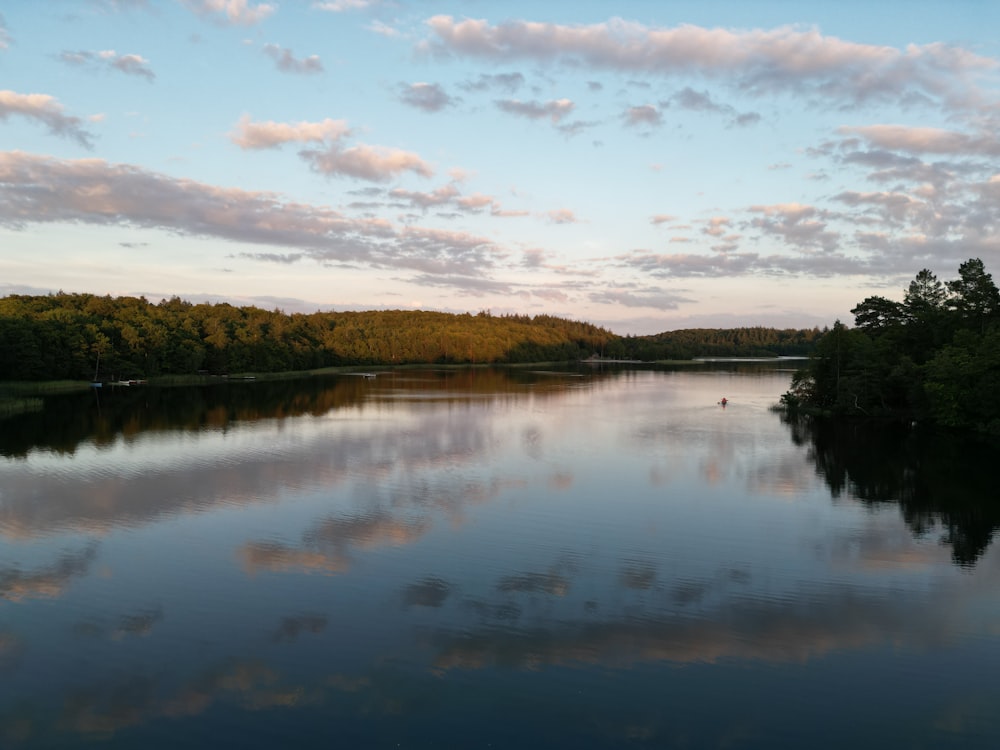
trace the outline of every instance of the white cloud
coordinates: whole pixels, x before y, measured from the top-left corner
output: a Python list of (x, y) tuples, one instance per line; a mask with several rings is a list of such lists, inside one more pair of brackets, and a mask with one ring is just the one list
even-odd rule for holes
[(44, 94), (20, 94), (10, 90), (0, 90), (0, 122), (14, 114), (43, 123), (54, 135), (65, 136), (75, 140), (86, 148), (91, 148), (93, 136), (81, 126), (81, 119), (63, 114), (63, 107), (54, 97)]
[(226, 25), (244, 26), (255, 25), (274, 13), (277, 9), (276, 5), (267, 3), (249, 4), (248, 0), (181, 0), (187, 7), (200, 16), (210, 18), (219, 23)]
[(0, 14), (0, 50), (4, 50), (8, 49), (11, 42), (11, 38), (7, 30), (4, 18), (2, 14)]
[(324, 2), (315, 2), (311, 5), (314, 9), (331, 12), (342, 13), (340, 12), (367, 10), (367, 9), (377, 7), (382, 4), (380, 0), (331, 0)]

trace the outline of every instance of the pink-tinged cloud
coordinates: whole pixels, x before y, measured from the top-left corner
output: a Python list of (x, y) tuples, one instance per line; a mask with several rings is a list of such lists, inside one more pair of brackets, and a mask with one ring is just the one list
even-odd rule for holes
[(425, 209), (450, 203), (460, 195), (458, 190), (453, 184), (449, 184), (430, 192), (410, 191), (402, 189), (394, 189), (389, 192), (391, 198), (408, 201), (411, 205)]
[(386, 182), (405, 172), (411, 172), (423, 177), (433, 177), (433, 169), (418, 154), (395, 148), (360, 144), (349, 148), (341, 149), (335, 145), (324, 151), (314, 150), (305, 150), (299, 153), (315, 171), (328, 176), (340, 175), (377, 182)]
[(548, 211), (546, 215), (551, 223), (558, 224), (567, 224), (578, 223), (579, 220), (571, 209), (557, 209), (555, 210)]
[(182, 0), (185, 6), (200, 16), (208, 18), (223, 25), (244, 26), (255, 25), (276, 12), (278, 6), (267, 3), (259, 3), (252, 5), (246, 0)]
[(495, 103), (498, 108), (505, 112), (530, 119), (550, 119), (553, 124), (557, 124), (567, 115), (572, 112), (575, 106), (571, 100), (563, 98), (546, 102), (524, 101), (513, 99), (497, 100)]
[(705, 222), (705, 227), (701, 230), (704, 234), (715, 237), (720, 237), (729, 231), (730, 219), (726, 217), (712, 217)]
[(456, 202), (461, 207), (469, 209), (476, 210), (495, 205), (495, 199), (491, 196), (480, 193), (475, 193), (471, 195), (458, 198)]
[(311, 55), (302, 59), (295, 58), (292, 50), (283, 48), (278, 45), (269, 43), (264, 45), (263, 52), (269, 57), (273, 59), (278, 70), (282, 72), (297, 74), (316, 74), (324, 72), (324, 68), (318, 55)]
[(996, 69), (998, 61), (944, 44), (911, 45), (904, 49), (851, 42), (821, 34), (817, 29), (786, 26), (770, 29), (734, 30), (684, 25), (673, 27), (652, 27), (616, 18), (606, 22), (587, 25), (566, 25), (515, 20), (495, 25), (480, 19), (457, 20), (442, 14), (425, 21), (432, 37), (421, 44), (422, 50), (440, 54), (480, 58), (501, 62), (524, 60), (543, 63), (561, 63), (601, 70), (668, 75), (691, 74), (729, 78), (750, 94), (804, 91), (838, 102), (859, 103), (870, 100), (902, 101), (919, 97), (960, 105), (976, 104), (978, 92), (972, 78)]
[[(354, 264), (482, 278), (491, 271), (502, 254), (492, 240), (471, 234), (413, 227), (400, 228), (383, 219), (353, 218), (325, 206), (292, 202), (277, 193), (216, 186), (148, 171), (134, 165), (109, 163), (99, 159), (63, 160), (15, 151), (0, 153), (0, 225), (20, 230), (33, 224), (58, 222), (159, 229), (196, 236), (205, 236), (296, 251), (324, 263)], [(281, 261), (273, 255), (262, 260)]]
[(273, 148), (289, 142), (314, 143), (333, 143), (351, 132), (345, 120), (333, 120), (328, 118), (318, 122), (279, 123), (271, 121), (261, 122), (253, 122), (248, 115), (243, 115), (235, 128), (229, 135), (231, 141), (244, 149), (262, 149)]
[(79, 118), (64, 114), (62, 105), (53, 97), (45, 94), (22, 94), (9, 90), (0, 90), (0, 121), (6, 121), (12, 114), (45, 124), (52, 134), (71, 138), (86, 148), (92, 148), (92, 135), (83, 128)]
[(665, 223), (671, 222), (676, 220), (678, 218), (676, 216), (665, 214), (658, 214), (651, 217), (650, 222), (654, 225), (659, 225)]
[(331, 12), (341, 13), (341, 12), (366, 10), (382, 4), (381, 0), (331, 0), (324, 2), (314, 2), (311, 6), (315, 9)]
[(993, 131), (976, 135), (929, 127), (914, 127), (901, 125), (879, 124), (859, 127), (841, 127), (838, 132), (844, 135), (858, 135), (873, 146), (894, 151), (902, 151), (914, 154), (944, 154), (960, 156), (1000, 156), (1000, 138)]

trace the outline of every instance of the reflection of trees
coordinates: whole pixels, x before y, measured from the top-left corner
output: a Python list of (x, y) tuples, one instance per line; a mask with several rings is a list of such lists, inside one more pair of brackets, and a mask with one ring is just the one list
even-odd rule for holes
[(302, 377), (297, 379), (223, 382), (202, 386), (106, 388), (91, 392), (48, 396), (42, 411), (6, 417), (0, 436), (0, 456), (24, 456), (35, 447), (72, 454), (83, 441), (92, 440), (101, 446), (145, 432), (223, 430), (242, 422), (303, 416), (319, 416), (338, 409), (362, 406), (375, 396), (391, 400), (394, 394), (414, 398), (463, 401), (479, 398), (519, 398), (530, 392), (534, 398), (565, 394), (567, 376), (576, 385), (617, 377), (621, 374), (585, 372), (585, 378), (573, 370), (543, 373), (515, 368), (468, 368), (429, 370), (400, 370), (381, 373), (374, 381), (352, 375)]
[(925, 536), (941, 529), (941, 542), (951, 547), (954, 563), (971, 567), (984, 553), (1000, 523), (1000, 505), (996, 501), (995, 481), (991, 468), (996, 455), (996, 446), (954, 435), (930, 434), (895, 423), (802, 419), (786, 419), (794, 441), (808, 446), (818, 474), (826, 481), (835, 497), (847, 493), (867, 503), (898, 503), (905, 521), (916, 536)]

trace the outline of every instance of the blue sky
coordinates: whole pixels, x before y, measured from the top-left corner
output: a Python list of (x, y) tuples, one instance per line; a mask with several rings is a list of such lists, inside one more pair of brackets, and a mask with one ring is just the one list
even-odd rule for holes
[(996, 273), (1000, 265), (1000, 4), (989, 2), (458, 2), (187, 0), (12, 0), (0, 10), (0, 294), (64, 291), (221, 301), (298, 311), (390, 308), (561, 315), (637, 335), (685, 327), (828, 325), (871, 293), (895, 297), (922, 267), (951, 279), (966, 258), (979, 257)]

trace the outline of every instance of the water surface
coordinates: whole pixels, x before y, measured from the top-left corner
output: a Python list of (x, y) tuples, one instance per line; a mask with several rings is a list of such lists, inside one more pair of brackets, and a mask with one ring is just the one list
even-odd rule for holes
[(672, 747), (997, 747), (1000, 743), (1000, 559), (991, 543), (1000, 518), (979, 448), (925, 440), (910, 432), (788, 423), (769, 409), (787, 387), (791, 373), (771, 367), (705, 366), (681, 370), (413, 371), (178, 389), (137, 388), (50, 399), (44, 413), (0, 420), (0, 743), (5, 747)]

